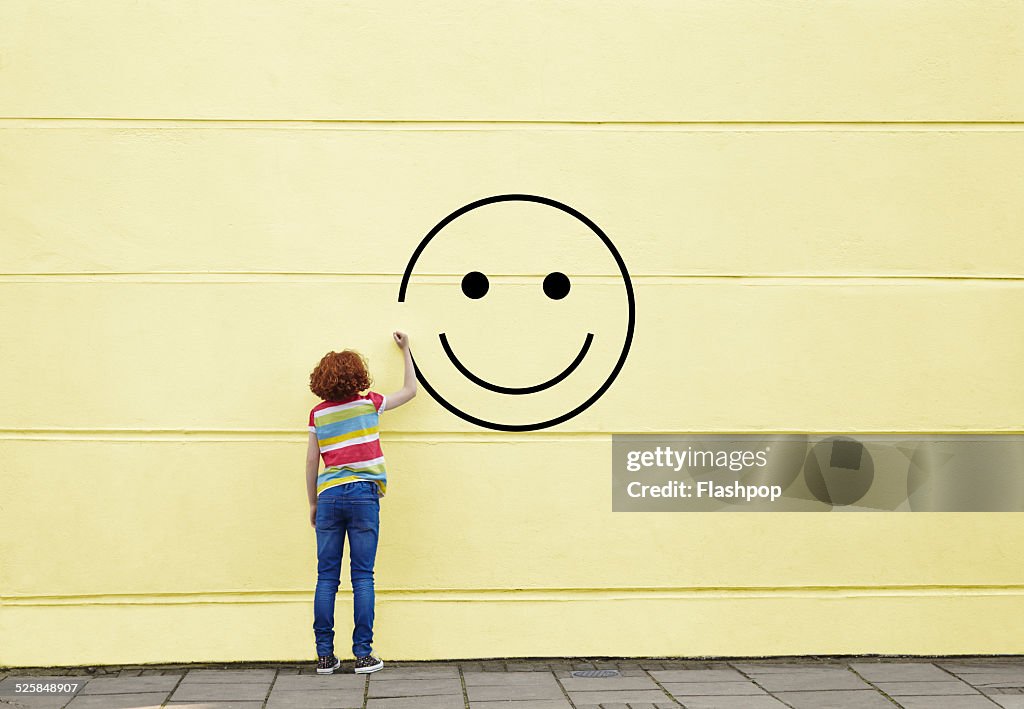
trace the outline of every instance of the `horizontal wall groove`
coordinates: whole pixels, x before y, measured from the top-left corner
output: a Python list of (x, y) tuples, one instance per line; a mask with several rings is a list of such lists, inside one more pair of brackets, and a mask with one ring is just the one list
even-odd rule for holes
[[(593, 440), (610, 441), (613, 435), (646, 435), (650, 436), (688, 434), (785, 435), (789, 434), (824, 435), (984, 435), (1022, 435), (1024, 430), (1016, 428), (995, 429), (909, 430), (838, 430), (754, 429), (734, 430), (689, 428), (685, 431), (677, 430), (604, 430), (599, 432), (587, 431), (534, 431), (527, 434), (497, 432), (488, 430), (440, 431), (381, 430), (382, 441), (433, 443), (456, 442), (491, 443), (496, 442)], [(182, 442), (208, 443), (227, 442), (287, 442), (306, 441), (308, 430), (270, 429), (261, 430), (201, 429), (120, 429), (20, 428), (16, 429), (0, 429), (0, 440), (28, 441), (161, 442), (177, 443)]]
[(434, 120), (412, 119), (318, 119), (169, 117), (1, 116), (0, 128), (68, 128), (95, 127), (152, 129), (156, 128), (219, 129), (335, 130), (449, 131), (603, 130), (652, 131), (952, 131), (1024, 131), (1024, 120), (984, 121), (760, 121), (738, 120), (653, 121), (545, 120), (501, 120), (467, 119)]
[[(155, 283), (192, 284), (335, 282), (356, 283), (399, 284), (402, 273), (354, 273), (251, 271), (185, 271), (97, 272), (71, 272), (0, 274), (0, 285), (7, 283), (80, 283), (84, 282), (115, 283)], [(1024, 271), (1018, 274), (785, 274), (690, 273), (686, 274), (630, 274), (632, 281), (655, 285), (674, 284), (680, 281), (711, 283), (749, 281), (764, 285), (791, 285), (806, 282), (854, 283), (873, 282), (895, 284), (901, 282), (946, 281), (1013, 282), (1024, 281)], [(415, 282), (425, 284), (458, 284), (465, 273), (417, 273)], [(532, 284), (534, 279), (543, 278), (547, 273), (530, 274), (489, 274), (489, 278), (498, 282)], [(618, 283), (621, 277), (614, 274), (573, 274), (575, 280), (586, 283), (607, 284)]]
[[(818, 599), (858, 597), (915, 597), (1024, 596), (1024, 584), (946, 584), (914, 585), (897, 584), (893, 585), (801, 585), (779, 586), (719, 586), (662, 588), (658, 587), (580, 588), (391, 589), (377, 588), (375, 592), (383, 602), (565, 602), (623, 600), (662, 600), (808, 597)], [(0, 596), (0, 605), (15, 606), (156, 605), (234, 604), (243, 603), (309, 603), (314, 589), (291, 589), (287, 590), (247, 590), (162, 593), (86, 594), (11, 594)]]

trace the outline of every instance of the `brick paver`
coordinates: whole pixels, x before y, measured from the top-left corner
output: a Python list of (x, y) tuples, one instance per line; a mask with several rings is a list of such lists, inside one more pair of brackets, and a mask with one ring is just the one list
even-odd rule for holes
[[(822, 657), (758, 659), (608, 658), (543, 658), (449, 662), (388, 662), (383, 672), (355, 676), (350, 660), (333, 676), (317, 676), (313, 663), (253, 663), (230, 665), (167, 665), (76, 668), (5, 668), (0, 671), (0, 706), (66, 709), (134, 709), (169, 707), (177, 709), (400, 709), (714, 709), (893, 709), (1024, 709), (1024, 656), (935, 658)], [(15, 684), (76, 680), (81, 688), (73, 695), (48, 696), (18, 694)], [(610, 677), (573, 677), (573, 670), (614, 671)]]

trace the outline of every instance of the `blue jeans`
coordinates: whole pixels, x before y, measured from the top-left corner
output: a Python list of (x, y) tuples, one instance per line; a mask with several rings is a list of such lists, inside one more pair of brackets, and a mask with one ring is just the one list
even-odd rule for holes
[(350, 551), (350, 571), (354, 605), (353, 656), (360, 657), (371, 654), (372, 633), (374, 616), (374, 587), (373, 572), (379, 532), (379, 495), (376, 483), (360, 481), (339, 485), (323, 491), (318, 497), (315, 521), (317, 543), (318, 573), (314, 601), (314, 618), (313, 627), (318, 656), (332, 655), (334, 648), (334, 618), (335, 600), (338, 590), (345, 536), (348, 536)]

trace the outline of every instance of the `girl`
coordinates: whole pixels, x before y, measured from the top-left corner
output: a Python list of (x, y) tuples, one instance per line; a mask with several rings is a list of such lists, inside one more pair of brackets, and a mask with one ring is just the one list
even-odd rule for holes
[[(310, 375), (310, 390), (323, 400), (310, 411), (308, 425), (309, 435), (306, 462), (306, 485), (310, 508), (310, 523), (316, 529), (318, 574), (314, 600), (314, 633), (318, 657), (317, 674), (331, 674), (341, 665), (334, 653), (334, 608), (339, 582), (344, 540), (348, 536), (354, 608), (353, 652), (355, 673), (369, 673), (383, 669), (383, 662), (372, 654), (372, 631), (374, 615), (373, 573), (379, 530), (379, 499), (386, 491), (385, 463), (379, 440), (378, 418), (382, 412), (403, 405), (415, 396), (417, 388), (407, 335), (397, 331), (392, 336), (404, 355), (404, 386), (396, 392), (384, 395), (368, 389), (372, 381), (363, 357), (356, 351), (328, 352)], [(324, 460), (324, 470), (318, 474), (320, 457)]]

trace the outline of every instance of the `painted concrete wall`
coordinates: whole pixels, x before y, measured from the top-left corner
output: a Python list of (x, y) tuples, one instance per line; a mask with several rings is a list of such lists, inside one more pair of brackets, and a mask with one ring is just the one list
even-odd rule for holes
[[(324, 351), (354, 346), (368, 355), (379, 390), (401, 385), (400, 359), (388, 333), (403, 327), (426, 362), (441, 321), (484, 373), (526, 382), (576, 350), (571, 328), (617, 317), (614, 272), (581, 248), (553, 245), (532, 220), (496, 219), (484, 236), (430, 262), (407, 303), (397, 303), (398, 282), (412, 249), (437, 221), (461, 205), (492, 194), (526, 191), (566, 202), (596, 221), (613, 239), (634, 277), (637, 331), (627, 365), (608, 393), (585, 413), (555, 428), (523, 434), (482, 430), (453, 417), (425, 394), (382, 420), (390, 483), (382, 509), (376, 650), (393, 658), (589, 655), (1024, 652), (1024, 523), (1020, 514), (612, 514), (609, 476), (611, 432), (736, 431), (1024, 431), (1024, 138), (1024, 5), (1018, 2), (475, 2), (272, 2), (8, 0), (0, 5), (0, 596), (0, 665), (309, 658), (315, 553), (302, 484), (310, 371)], [(494, 311), (473, 310), (453, 295), (466, 269), (496, 272)], [(579, 284), (561, 310), (548, 310), (537, 283), (556, 264)]]

